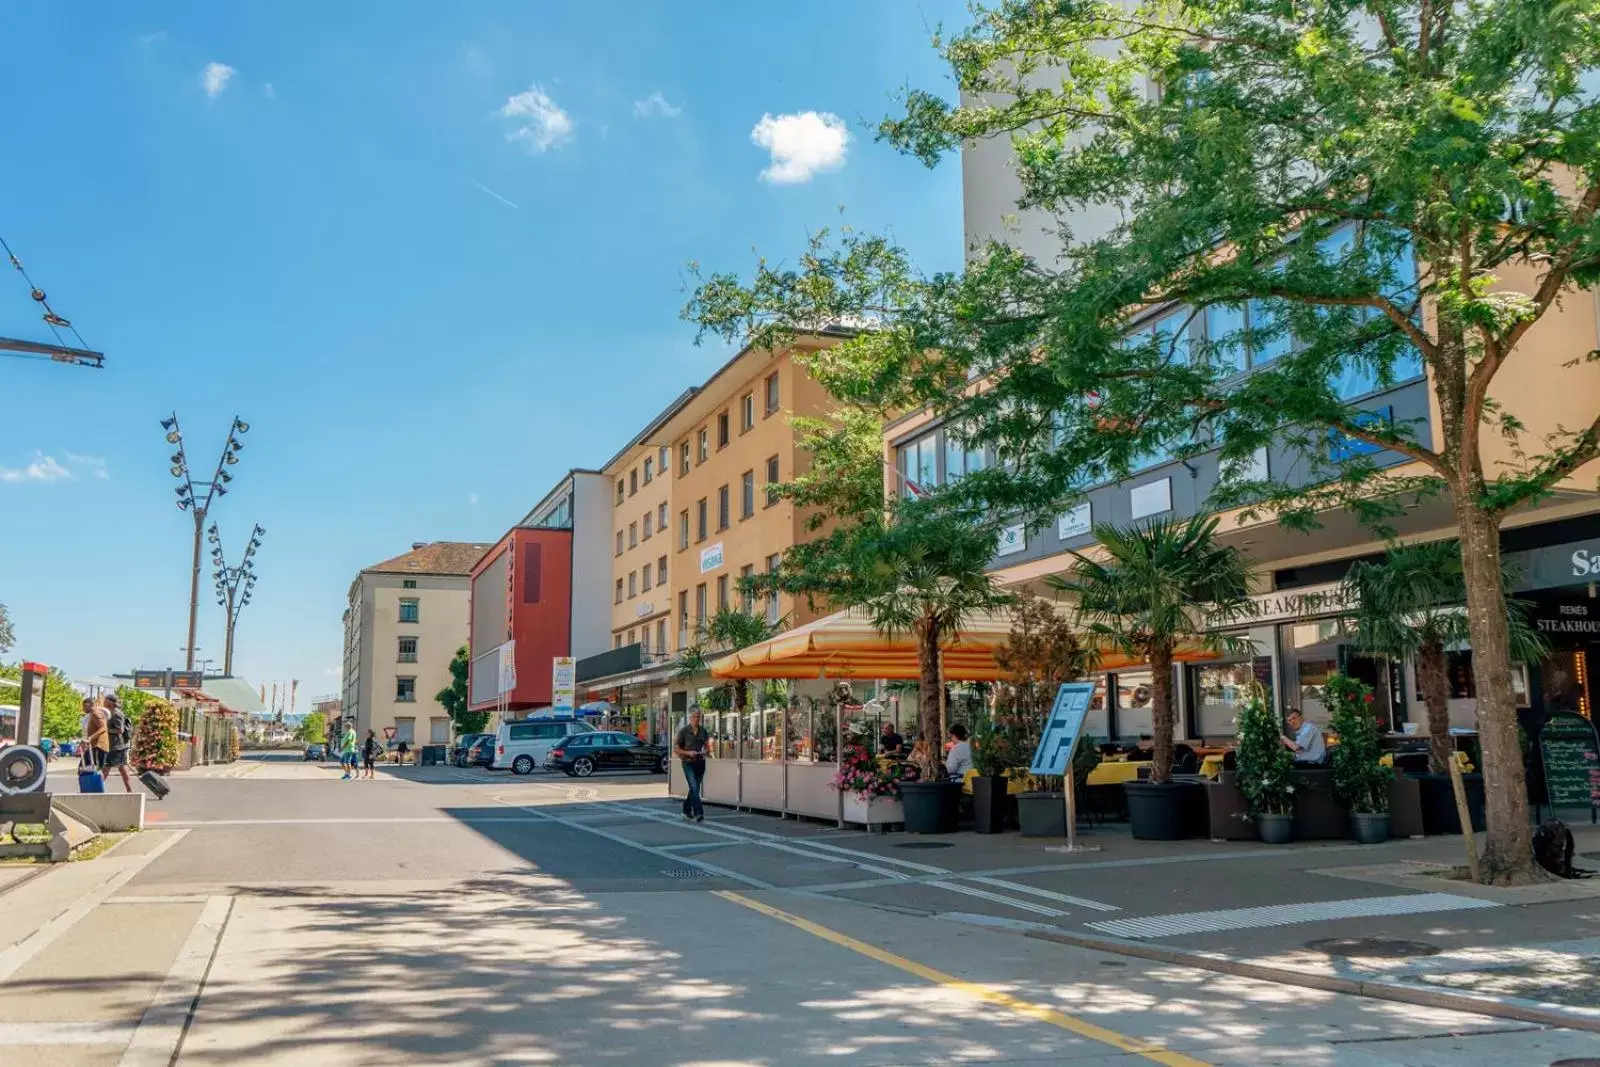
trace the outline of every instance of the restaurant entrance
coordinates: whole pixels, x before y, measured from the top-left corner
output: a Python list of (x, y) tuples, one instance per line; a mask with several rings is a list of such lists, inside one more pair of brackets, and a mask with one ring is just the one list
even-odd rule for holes
[(1559, 589), (1528, 595), (1530, 622), (1550, 645), (1550, 650), (1537, 665), (1530, 678), (1534, 705), (1544, 714), (1567, 712), (1592, 718), (1596, 695), (1593, 679), (1594, 670), (1600, 665), (1600, 600), (1589, 597), (1587, 587), (1580, 586), (1574, 589)]

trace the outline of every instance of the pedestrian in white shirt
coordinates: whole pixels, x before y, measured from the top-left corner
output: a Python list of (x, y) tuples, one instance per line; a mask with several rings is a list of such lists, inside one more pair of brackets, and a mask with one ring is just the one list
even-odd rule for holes
[(956, 724), (951, 727), (949, 732), (953, 742), (946, 754), (945, 761), (947, 772), (952, 779), (962, 780), (966, 772), (973, 768), (971, 746), (968, 740), (968, 730), (963, 724)]

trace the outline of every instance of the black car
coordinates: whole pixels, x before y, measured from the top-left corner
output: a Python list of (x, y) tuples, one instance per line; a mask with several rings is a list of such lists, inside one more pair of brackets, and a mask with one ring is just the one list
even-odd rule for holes
[(479, 736), (468, 750), (464, 766), (473, 766), (490, 767), (494, 761), (497, 739), (497, 734), (486, 734)]
[(466, 767), (471, 765), (470, 754), (474, 746), (486, 738), (494, 738), (492, 734), (475, 733), (463, 735), (459, 738), (451, 754), (451, 762), (458, 767)]
[(649, 773), (666, 773), (669, 756), (667, 748), (641, 741), (637, 738), (623, 733), (602, 731), (568, 736), (549, 751), (546, 767), (561, 770), (570, 776), (587, 777), (599, 771), (635, 771)]

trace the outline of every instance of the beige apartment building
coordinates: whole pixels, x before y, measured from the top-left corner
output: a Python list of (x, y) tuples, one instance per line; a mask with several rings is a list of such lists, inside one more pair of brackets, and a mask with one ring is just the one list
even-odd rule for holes
[(413, 746), (450, 741), (451, 721), (434, 696), (450, 683), (449, 664), (457, 649), (469, 641), (470, 571), (490, 545), (454, 542), (416, 542), (409, 552), (362, 569), (350, 586), (344, 624), (342, 712), (362, 737), (371, 728), (381, 737)]

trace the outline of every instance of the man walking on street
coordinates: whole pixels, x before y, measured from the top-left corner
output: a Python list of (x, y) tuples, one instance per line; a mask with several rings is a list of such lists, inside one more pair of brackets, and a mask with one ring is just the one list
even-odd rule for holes
[(341, 762), (345, 769), (343, 780), (353, 779), (357, 773), (357, 737), (353, 724), (347, 724), (341, 738), (340, 751)]
[(108, 694), (104, 699), (107, 710), (108, 749), (104, 769), (108, 775), (113, 768), (118, 768), (127, 793), (132, 793), (132, 780), (129, 768), (129, 759), (133, 735), (132, 723), (121, 709), (118, 698), (113, 694)]
[(108, 717), (105, 711), (91, 700), (84, 699), (85, 763), (97, 770), (104, 771), (107, 762), (110, 745), (108, 726)]
[(375, 730), (370, 729), (363, 745), (362, 752), (364, 764), (364, 777), (368, 779), (375, 779), (375, 765), (378, 754), (383, 747), (376, 737)]
[(704, 822), (704, 815), (700, 792), (706, 765), (705, 758), (709, 740), (707, 732), (701, 724), (703, 712), (697, 707), (692, 707), (688, 714), (688, 722), (678, 732), (675, 743), (675, 753), (681, 761), (688, 789), (682, 807), (684, 820)]

